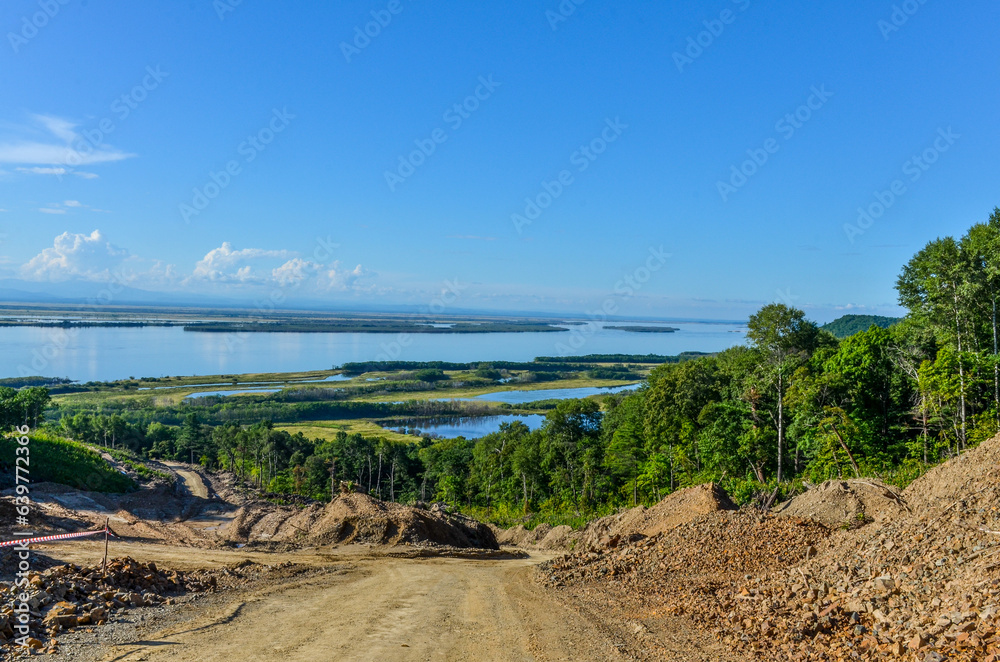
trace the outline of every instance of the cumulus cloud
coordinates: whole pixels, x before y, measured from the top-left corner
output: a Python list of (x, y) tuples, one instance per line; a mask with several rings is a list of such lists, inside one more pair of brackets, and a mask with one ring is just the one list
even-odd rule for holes
[(328, 267), (326, 272), (327, 286), (329, 289), (348, 290), (355, 288), (360, 280), (370, 275), (372, 275), (359, 264), (352, 269), (347, 269), (342, 267), (338, 260)]
[[(17, 269), (17, 275), (25, 280), (49, 282), (62, 282), (72, 280), (105, 281), (113, 279), (140, 288), (213, 292), (226, 291), (232, 294), (258, 292), (265, 288), (279, 287), (297, 291), (300, 296), (322, 296), (333, 291), (350, 292), (373, 292), (375, 286), (369, 281), (374, 274), (360, 265), (345, 268), (339, 261), (324, 264), (301, 257), (290, 251), (253, 248), (236, 249), (229, 241), (203, 255), (190, 273), (180, 274), (174, 265), (138, 256), (114, 244), (98, 229), (88, 235), (66, 232), (56, 237), (51, 247), (46, 248)], [(88, 208), (85, 203), (68, 200), (47, 209), (63, 211)]]
[(26, 280), (58, 282), (74, 279), (95, 280), (106, 280), (111, 278), (113, 271), (121, 266), (124, 261), (130, 257), (129, 252), (110, 243), (99, 230), (94, 230), (90, 235), (65, 232), (55, 238), (53, 246), (45, 249), (26, 263), (20, 269), (20, 276)]
[(196, 264), (192, 277), (198, 280), (206, 280), (216, 282), (263, 282), (267, 277), (255, 273), (249, 263), (269, 259), (287, 259), (291, 257), (289, 251), (257, 249), (251, 248), (234, 250), (230, 242), (224, 242), (221, 246), (210, 251)]
[(271, 274), (272, 278), (278, 285), (283, 286), (298, 285), (308, 278), (318, 273), (324, 266), (301, 258), (293, 258), (280, 266), (272, 270)]
[(196, 265), (191, 275), (183, 282), (190, 283), (198, 282), (231, 285), (277, 286), (299, 289), (301, 293), (311, 292), (320, 294), (334, 290), (345, 291), (362, 289), (365, 279), (374, 275), (359, 264), (352, 268), (342, 266), (340, 262), (325, 264), (302, 258), (288, 251), (249, 248), (235, 249), (230, 242), (225, 242), (219, 247), (211, 250)]

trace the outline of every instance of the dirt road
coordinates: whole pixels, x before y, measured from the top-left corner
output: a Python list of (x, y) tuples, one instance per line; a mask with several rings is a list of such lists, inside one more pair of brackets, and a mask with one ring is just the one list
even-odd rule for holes
[(201, 477), (198, 473), (186, 468), (183, 464), (176, 462), (165, 461), (161, 462), (178, 475), (182, 481), (184, 487), (189, 495), (205, 499), (209, 498), (208, 490)]
[[(603, 660), (665, 659), (627, 627), (610, 626), (591, 611), (562, 599), (556, 592), (542, 588), (532, 580), (532, 567), (540, 558), (518, 560), (406, 559), (348, 554), (332, 569), (305, 578), (292, 579), (276, 587), (216, 601), (183, 625), (158, 632), (150, 630), (134, 643), (109, 647), (104, 660), (123, 662), (145, 660), (217, 662), (306, 661), (433, 661), (470, 660), (514, 662), (540, 660)], [(715, 660), (714, 642), (685, 638), (668, 660)]]

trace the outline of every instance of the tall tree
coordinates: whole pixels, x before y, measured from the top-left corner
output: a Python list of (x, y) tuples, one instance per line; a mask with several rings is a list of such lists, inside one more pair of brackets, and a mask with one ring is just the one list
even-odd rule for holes
[(763, 381), (774, 389), (776, 398), (776, 409), (773, 420), (777, 433), (777, 480), (781, 482), (783, 474), (783, 457), (785, 449), (785, 422), (784, 399), (789, 377), (798, 365), (805, 361), (819, 343), (819, 328), (806, 319), (803, 311), (782, 304), (774, 303), (765, 306), (749, 318), (747, 338), (762, 354), (764, 360)]
[(977, 308), (977, 312), (982, 311), (982, 318), (989, 321), (986, 325), (992, 351), (994, 415), (996, 424), (1000, 425), (1000, 352), (998, 348), (1000, 337), (998, 333), (998, 301), (1000, 301), (1000, 209), (995, 207), (987, 223), (975, 224), (961, 240), (961, 249), (968, 256), (971, 266), (968, 282), (972, 289), (970, 300)]
[(968, 255), (954, 238), (946, 237), (931, 241), (905, 265), (896, 283), (900, 304), (909, 309), (918, 321), (931, 326), (939, 340), (952, 346), (956, 353), (956, 361), (959, 379), (959, 446), (964, 446), (967, 435), (967, 392), (963, 353), (967, 349), (970, 320), (970, 300), (973, 288), (969, 278), (972, 271), (972, 265)]

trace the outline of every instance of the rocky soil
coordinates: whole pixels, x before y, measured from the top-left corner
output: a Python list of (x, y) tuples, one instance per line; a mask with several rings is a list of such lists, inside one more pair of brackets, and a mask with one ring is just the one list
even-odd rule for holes
[(83, 626), (104, 624), (116, 612), (133, 607), (143, 607), (172, 601), (173, 597), (184, 593), (214, 590), (218, 583), (215, 576), (193, 577), (180, 572), (162, 571), (152, 563), (143, 564), (129, 558), (111, 559), (105, 571), (101, 564), (83, 568), (73, 565), (56, 566), (40, 573), (33, 572), (28, 575), (26, 586), (12, 582), (0, 584), (0, 647), (12, 644), (17, 635), (15, 626), (22, 621), (15, 609), (22, 596), (27, 596), (28, 624), (32, 634), (48, 633), (43, 639), (31, 638), (27, 644), (33, 649), (54, 652), (57, 644), (55, 637), (59, 632)]
[(520, 525), (504, 530), (495, 530), (499, 544), (531, 549), (554, 550), (580, 550), (606, 546), (610, 540), (635, 540), (662, 532), (706, 514), (737, 509), (726, 493), (717, 485), (710, 483), (680, 490), (668, 496), (651, 508), (640, 506), (589, 522), (583, 529), (576, 531), (567, 526), (552, 527), (547, 524), (541, 524), (531, 531)]
[(456, 548), (500, 549), (492, 529), (478, 521), (449, 512), (439, 505), (428, 509), (381, 501), (370, 496), (357, 493), (340, 494), (331, 504), (315, 503), (306, 507), (278, 506), (265, 502), (250, 503), (237, 510), (225, 533), (226, 539), (234, 543), (284, 543), (313, 545), (355, 543), (383, 545), (401, 545), (444, 546)]
[[(778, 517), (747, 511), (710, 513), (651, 536), (632, 540), (608, 538), (602, 548), (571, 554), (543, 566), (541, 581), (553, 587), (586, 588), (604, 601), (610, 597), (634, 613), (684, 616), (710, 631), (734, 653), (762, 660), (874, 660), (878, 659), (1000, 661), (1000, 440), (999, 436), (926, 474), (898, 495), (881, 485), (824, 484), (791, 501)], [(835, 527), (798, 516), (807, 513)]]

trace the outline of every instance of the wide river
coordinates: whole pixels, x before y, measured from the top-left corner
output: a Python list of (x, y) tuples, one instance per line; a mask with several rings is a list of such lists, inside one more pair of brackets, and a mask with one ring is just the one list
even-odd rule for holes
[(332, 368), (347, 362), (390, 360), (471, 362), (495, 360), (530, 361), (536, 357), (596, 354), (651, 354), (674, 355), (684, 351), (717, 352), (745, 341), (745, 325), (731, 323), (671, 322), (663, 324), (680, 329), (673, 333), (642, 333), (608, 329), (596, 323), (566, 332), (455, 334), (293, 333), (219, 333), (185, 332), (181, 327), (85, 328), (68, 330), (33, 327), (0, 327), (0, 377), (30, 376), (65, 377), (77, 381), (108, 381), (127, 378), (301, 371)]

